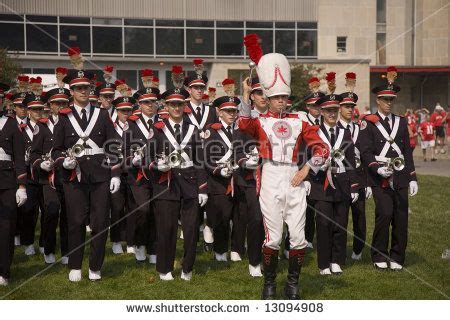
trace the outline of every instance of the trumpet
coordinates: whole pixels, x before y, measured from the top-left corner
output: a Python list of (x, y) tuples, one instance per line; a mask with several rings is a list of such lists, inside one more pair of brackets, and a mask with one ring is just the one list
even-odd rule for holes
[(31, 146), (28, 146), (25, 151), (25, 162), (28, 163), (30, 158), (31, 150)]
[(396, 158), (391, 158), (388, 162), (388, 167), (392, 168), (396, 171), (400, 171), (404, 169), (405, 167), (405, 160), (401, 157), (394, 157)]
[[(140, 146), (133, 145), (130, 150), (133, 155), (136, 153), (142, 158), (144, 157), (144, 150), (146, 147), (146, 145)], [(121, 146), (120, 149), (121, 151)], [(118, 149), (119, 151), (119, 148)]]
[(361, 165), (361, 159), (359, 157), (355, 157), (355, 164), (356, 168), (359, 168)]
[(42, 161), (49, 161), (50, 163), (54, 163), (54, 161), (51, 156), (51, 151), (53, 150), (51, 150), (47, 153), (42, 155), (41, 157)]
[(345, 155), (343, 151), (340, 149), (336, 149), (331, 152), (331, 158), (332, 158), (336, 161), (343, 161), (345, 159)]
[(177, 168), (181, 166), (182, 160), (181, 154), (179, 151), (175, 150), (174, 151), (170, 153), (167, 157), (167, 164), (172, 168)]
[(85, 147), (81, 144), (76, 144), (67, 150), (65, 154), (69, 157), (73, 159), (84, 156), (86, 151), (85, 152)]

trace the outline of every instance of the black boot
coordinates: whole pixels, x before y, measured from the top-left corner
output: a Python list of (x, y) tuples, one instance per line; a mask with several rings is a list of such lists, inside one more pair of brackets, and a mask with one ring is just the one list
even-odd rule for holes
[(262, 254), (263, 267), (264, 279), (264, 285), (262, 293), (262, 299), (267, 300), (276, 299), (276, 275), (278, 260), (278, 250), (274, 250), (267, 247), (263, 247)]
[(299, 300), (300, 298), (298, 291), (298, 282), (300, 273), (304, 258), (305, 253), (305, 249), (291, 249), (289, 252), (289, 260), (287, 280), (284, 290), (284, 294), (286, 299), (291, 300)]

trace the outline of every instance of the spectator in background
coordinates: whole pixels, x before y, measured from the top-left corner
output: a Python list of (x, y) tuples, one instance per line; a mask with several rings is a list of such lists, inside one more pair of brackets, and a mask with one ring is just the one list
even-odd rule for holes
[(416, 110), (414, 113), (418, 119), (419, 123), (420, 124), (426, 120), (426, 115), (430, 114), (429, 113), (429, 112), (426, 108), (423, 108)]
[(358, 107), (355, 106), (353, 110), (352, 117), (352, 122), (357, 123), (359, 122), (360, 118), (360, 113)]
[(447, 111), (446, 120), (447, 128), (446, 132), (447, 138), (447, 148), (450, 144), (450, 106), (448, 106)]
[[(417, 128), (417, 123), (415, 119), (415, 118), (410, 121), (408, 118), (408, 131), (409, 135), (410, 143), (411, 148), (414, 150), (417, 144), (417, 135), (418, 137)], [(412, 114), (412, 111), (411, 112)]]
[(419, 131), (421, 139), (421, 147), (423, 155), (423, 160), (427, 162), (427, 150), (431, 148), (431, 161), (436, 161), (435, 154), (435, 141), (434, 126), (433, 122), (429, 121), (430, 117), (431, 116), (427, 115), (425, 121), (421, 123), (419, 127)]
[(434, 126), (436, 136), (436, 140), (438, 148), (436, 149), (436, 153), (440, 152), (441, 154), (445, 154), (445, 149), (444, 149), (446, 133), (445, 134), (445, 129), (444, 127), (446, 119), (446, 113), (442, 107), (438, 102), (433, 113), (431, 114), (430, 121)]
[(364, 109), (363, 115), (370, 114), (371, 114), (371, 112), (369, 106), (365, 106)]

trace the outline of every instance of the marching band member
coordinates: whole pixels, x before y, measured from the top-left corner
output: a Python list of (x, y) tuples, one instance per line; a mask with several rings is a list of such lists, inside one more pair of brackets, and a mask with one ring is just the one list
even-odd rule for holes
[(181, 278), (188, 281), (192, 278), (192, 272), (196, 254), (196, 244), (198, 237), (198, 216), (199, 208), (205, 205), (208, 199), (207, 190), (206, 173), (204, 169), (202, 146), (198, 128), (184, 119), (184, 111), (190, 111), (185, 101), (189, 94), (182, 88), (184, 77), (181, 67), (174, 67), (172, 71), (172, 78), (175, 88), (164, 92), (161, 97), (164, 101), (168, 114), (168, 118), (155, 124), (154, 129), (154, 134), (151, 140), (152, 147), (151, 154), (152, 163), (151, 167), (154, 173), (153, 188), (156, 197), (154, 201), (158, 210), (155, 214), (157, 233), (157, 257), (156, 268), (161, 280), (173, 280), (172, 272), (174, 268), (179, 215), (184, 238), (183, 245), (184, 249)]
[[(15, 119), (7, 116), (2, 113), (0, 120), (0, 286), (4, 286), (8, 285), (10, 277), (10, 268), (12, 261), (14, 250), (14, 241), (17, 217), (17, 207), (21, 207), (27, 200), (26, 183), (26, 179), (27, 173), (24, 159), (25, 147), (24, 141)], [(3, 108), (3, 93), (10, 88), (7, 84), (0, 83), (0, 107)]]
[[(262, 168), (260, 202), (265, 227), (266, 237), (263, 246), (263, 261), (265, 282), (262, 294), (262, 299), (270, 299), (276, 297), (276, 272), (278, 261), (278, 253), (282, 237), (284, 221), (288, 226), (291, 246), (289, 257), (288, 277), (284, 292), (287, 299), (298, 299), (298, 280), (305, 253), (306, 241), (304, 235), (306, 200), (306, 187), (302, 182), (307, 175), (311, 166), (321, 165), (328, 154), (328, 148), (320, 139), (317, 133), (317, 129), (300, 120), (296, 114), (292, 115), (284, 112), (287, 99), (290, 94), (290, 66), (285, 56), (275, 53), (263, 55), (256, 35), (247, 35), (244, 41), (251, 59), (257, 64), (256, 70), (263, 90), (269, 101), (269, 111), (263, 116), (256, 118), (251, 118), (251, 110), (248, 104), (248, 97), (243, 97), (240, 109), (239, 128), (257, 140), (259, 144), (259, 153), (262, 160)], [(298, 159), (298, 151), (303, 141), (315, 149), (311, 163), (299, 169), (297, 165)]]
[[(415, 168), (410, 145), (406, 119), (392, 113), (392, 108), (400, 87), (394, 84), (397, 74), (396, 67), (389, 67), (387, 74), (388, 84), (373, 88), (372, 92), (377, 96), (376, 100), (378, 111), (374, 114), (366, 116), (361, 123), (361, 136), (360, 151), (363, 164), (368, 167), (368, 186), (371, 186), (375, 203), (375, 227), (373, 235), (371, 255), (375, 267), (381, 269), (387, 269), (389, 261), (391, 270), (401, 270), (404, 263), (407, 240), (408, 208), (408, 186), (410, 196), (417, 195), (418, 189)], [(388, 252), (390, 226), (391, 226), (391, 248)]]

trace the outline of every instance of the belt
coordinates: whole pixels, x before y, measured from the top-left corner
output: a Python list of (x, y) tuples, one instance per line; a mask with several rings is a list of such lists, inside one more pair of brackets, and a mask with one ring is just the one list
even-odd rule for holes
[(191, 161), (185, 161), (180, 164), (180, 168), (183, 169), (188, 168), (193, 166), (193, 162)]
[(104, 149), (102, 148), (86, 148), (84, 151), (84, 155), (89, 156), (91, 155), (104, 154)]
[[(385, 163), (389, 163), (392, 159), (397, 158), (399, 158), (397, 157), (393, 157), (391, 158), (387, 157), (375, 156), (375, 160), (379, 162)], [(400, 158), (404, 159), (404, 157), (405, 156), (401, 155), (399, 157)]]

